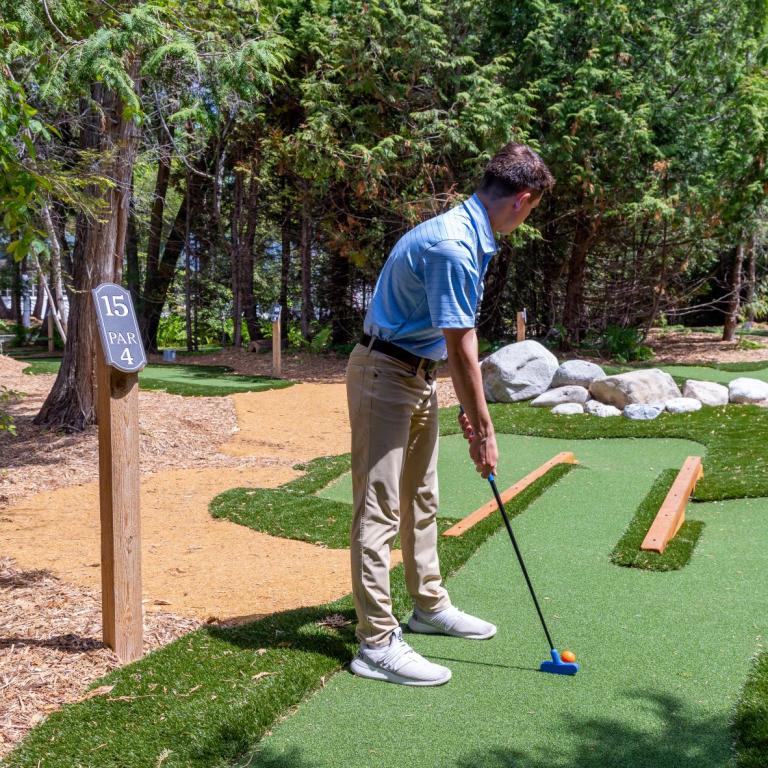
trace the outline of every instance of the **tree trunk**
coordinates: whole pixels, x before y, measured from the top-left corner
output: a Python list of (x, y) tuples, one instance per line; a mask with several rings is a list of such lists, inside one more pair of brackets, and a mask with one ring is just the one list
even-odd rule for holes
[(233, 301), (232, 306), (233, 333), (232, 342), (235, 349), (239, 349), (242, 345), (243, 289), (242, 285), (243, 269), (242, 263), (243, 253), (241, 231), (241, 222), (243, 211), (244, 183), (245, 172), (238, 165), (239, 154), (236, 149), (232, 159), (235, 166), (234, 173), (233, 198), (230, 227), (231, 232), (230, 253), (231, 284)]
[(331, 339), (333, 344), (345, 344), (350, 340), (352, 333), (350, 326), (350, 312), (348, 296), (349, 292), (350, 268), (349, 258), (337, 253), (331, 253), (329, 268), (330, 272), (329, 276), (327, 302), (331, 318), (332, 334)]
[(750, 240), (747, 261), (747, 286), (746, 295), (747, 311), (746, 320), (751, 325), (755, 320), (755, 310), (754, 303), (756, 291), (756, 237), (754, 234)]
[[(161, 258), (161, 250), (164, 210), (169, 182), (171, 165), (171, 147), (161, 140), (153, 201), (150, 217), (147, 244), (147, 257), (144, 281), (144, 291), (138, 302), (137, 313), (144, 344), (147, 351), (157, 352), (157, 331), (160, 317), (175, 268), (176, 262), (169, 264), (164, 252)], [(183, 215), (186, 198), (183, 202), (174, 224), (174, 230), (169, 237), (169, 243), (174, 233), (178, 236), (179, 217)], [(181, 254), (178, 250), (176, 258)]]
[(241, 283), (242, 295), (242, 306), (250, 339), (257, 339), (262, 334), (256, 315), (254, 291), (255, 243), (258, 220), (259, 202), (258, 197), (259, 189), (257, 173), (257, 159), (252, 157), (247, 203), (247, 218), (241, 263), (242, 269)]
[(596, 222), (584, 210), (579, 210), (577, 214), (575, 232), (569, 261), (563, 317), (563, 322), (566, 332), (565, 345), (570, 346), (579, 344), (584, 330), (584, 292), (587, 268), (587, 257), (594, 240), (596, 232)]
[[(136, 219), (132, 204), (129, 209), (126, 248), (126, 285), (131, 295), (135, 307), (139, 308), (141, 279), (138, 251), (139, 250), (138, 235), (136, 224)], [(131, 198), (133, 198), (133, 182), (131, 185)]]
[(302, 189), (301, 230), (301, 274), (302, 292), (301, 325), (302, 336), (308, 341), (310, 337), (310, 326), (313, 315), (313, 310), (311, 292), (312, 273), (311, 256), (312, 241), (311, 232), (311, 219), (309, 185), (308, 181), (302, 180)]
[(286, 209), (282, 225), (281, 240), (281, 276), (279, 301), (281, 308), (281, 339), (288, 340), (288, 314), (289, 310), (288, 305), (288, 294), (290, 278), (291, 262), (291, 227), (290, 214), (287, 208)]
[[(65, 350), (58, 376), (49, 395), (35, 419), (35, 423), (70, 431), (81, 431), (96, 422), (96, 397), (94, 375), (94, 357), (97, 352), (98, 336), (90, 291), (102, 282), (120, 282), (127, 227), (130, 185), (137, 144), (138, 130), (132, 121), (123, 118), (123, 105), (115, 92), (108, 90), (103, 83), (94, 83), (91, 88), (93, 100), (100, 110), (89, 109), (81, 135), (82, 149), (100, 152), (101, 164), (98, 172), (114, 181), (114, 187), (102, 193), (108, 214), (97, 220), (78, 217), (74, 263), (74, 287)], [(135, 62), (130, 69), (135, 84), (139, 62)], [(98, 190), (92, 189), (94, 195), (100, 194)]]
[(44, 274), (40, 271), (38, 271), (37, 278), (37, 283), (36, 300), (31, 315), (38, 320), (43, 320), (43, 311), (45, 291), (44, 284)]
[(62, 219), (59, 227), (55, 225), (51, 209), (47, 204), (42, 207), (42, 216), (51, 246), (51, 277), (52, 289), (49, 285), (49, 292), (53, 295), (54, 301), (49, 308), (54, 316), (62, 340), (66, 340), (67, 318), (64, 309), (64, 294), (62, 270), (62, 244), (65, 240), (64, 233), (63, 217), (56, 216)]
[(735, 337), (735, 333), (738, 320), (741, 303), (742, 271), (745, 251), (744, 243), (740, 242), (736, 247), (734, 253), (734, 258), (729, 277), (729, 296), (727, 306), (725, 311), (724, 326), (722, 341), (733, 341)]

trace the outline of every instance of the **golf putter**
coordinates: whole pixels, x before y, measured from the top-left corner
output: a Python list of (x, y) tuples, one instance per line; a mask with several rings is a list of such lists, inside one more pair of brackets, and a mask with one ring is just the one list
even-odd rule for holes
[[(574, 675), (579, 671), (580, 665), (576, 662), (567, 662), (562, 660), (558, 651), (554, 645), (526, 568), (509, 520), (495, 482), (494, 474), (490, 474), (488, 480), (515, 551), (519, 563), (547, 639), (550, 649), (551, 660), (542, 661), (539, 668), (543, 672), (564, 675)], [(460, 405), (460, 414), (464, 414), (464, 409)]]

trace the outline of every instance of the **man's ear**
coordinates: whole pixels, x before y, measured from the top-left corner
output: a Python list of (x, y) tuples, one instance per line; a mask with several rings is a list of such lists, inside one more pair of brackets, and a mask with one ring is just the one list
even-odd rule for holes
[(519, 210), (524, 202), (528, 202), (531, 196), (531, 192), (524, 192), (515, 197), (515, 210)]

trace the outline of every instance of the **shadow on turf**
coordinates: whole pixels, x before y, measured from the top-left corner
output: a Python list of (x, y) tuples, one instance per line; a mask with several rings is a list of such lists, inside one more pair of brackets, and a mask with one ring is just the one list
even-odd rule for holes
[[(662, 727), (653, 734), (608, 717), (583, 719), (571, 717), (562, 724), (562, 728), (578, 735), (580, 743), (574, 753), (565, 754), (554, 740), (545, 751), (537, 753), (496, 748), (461, 755), (454, 762), (436, 761), (425, 744), (424, 766), (440, 765), (449, 768), (618, 768), (723, 768), (729, 757), (723, 754), (723, 744), (731, 741), (727, 723), (723, 717), (709, 718), (698, 717), (677, 697), (652, 691), (633, 695), (640, 719), (649, 713), (662, 721)], [(292, 747), (286, 752), (277, 753), (268, 748), (246, 756), (231, 764), (231, 768), (317, 768), (319, 764), (300, 747)], [(372, 757), (366, 768), (395, 765), (383, 754), (379, 763)], [(347, 766), (338, 759), (321, 765)], [(361, 764), (350, 754), (350, 768)], [(416, 768), (420, 763), (412, 759), (408, 762)], [(471, 728), (471, 721), (466, 721), (464, 727)], [(386, 714), (381, 725), (386, 728)]]

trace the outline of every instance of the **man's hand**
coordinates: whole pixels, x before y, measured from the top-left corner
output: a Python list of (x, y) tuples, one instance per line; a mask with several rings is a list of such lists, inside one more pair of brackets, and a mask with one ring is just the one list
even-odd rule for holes
[(464, 436), (469, 443), (469, 454), (477, 470), (485, 480), (491, 473), (495, 474), (498, 460), (498, 450), (494, 433), (488, 436), (477, 436), (467, 414), (461, 409), (458, 420)]

